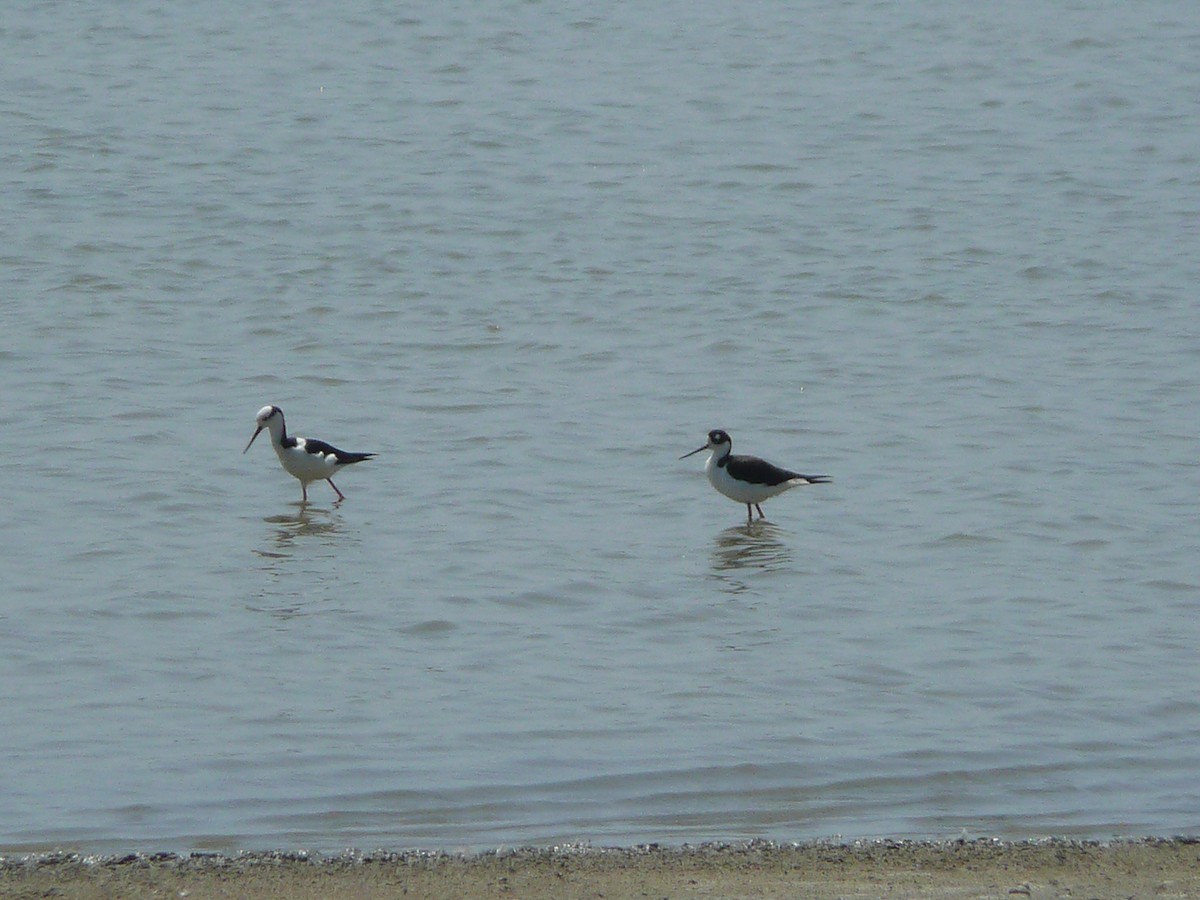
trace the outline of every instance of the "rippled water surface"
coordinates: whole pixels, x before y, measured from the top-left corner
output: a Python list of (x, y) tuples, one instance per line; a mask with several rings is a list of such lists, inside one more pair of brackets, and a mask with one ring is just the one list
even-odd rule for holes
[[(0, 570), (0, 850), (477, 847), (576, 840), (617, 843), (766, 838), (1194, 834), (1200, 831), (1200, 555), (1197, 551), (1198, 314), (1200, 6), (1176, 1), (1126, 5), (804, 3), (388, 5), (357, 1), (253, 8), (233, 4), (16, 6), (0, 27), (4, 241), (0, 251), (0, 421), (6, 450)], [(737, 449), (835, 480), (769, 501), (756, 525), (705, 481), (701, 455), (679, 462), (714, 426), (730, 429)], [(283, 406), (291, 431), (380, 456), (337, 477), (345, 502), (315, 483), (308, 507), (263, 438), (241, 456), (263, 404)]]

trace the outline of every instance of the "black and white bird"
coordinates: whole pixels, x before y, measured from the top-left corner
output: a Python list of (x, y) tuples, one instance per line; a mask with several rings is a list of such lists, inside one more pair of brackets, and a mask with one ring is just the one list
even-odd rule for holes
[(783, 469), (758, 457), (732, 454), (732, 439), (725, 430), (716, 429), (709, 432), (706, 444), (679, 458), (683, 459), (705, 450), (712, 451), (705, 467), (705, 472), (710, 482), (716, 490), (737, 502), (747, 504), (748, 525), (752, 520), (752, 506), (757, 509), (760, 518), (765, 518), (759, 503), (795, 487), (831, 482), (829, 476), (809, 476)]
[(302, 483), (302, 502), (307, 503), (307, 485), (314, 481), (327, 480), (337, 495), (339, 501), (346, 499), (330, 477), (345, 467), (375, 457), (376, 453), (346, 452), (320, 440), (291, 436), (287, 434), (283, 411), (277, 406), (264, 406), (256, 415), (257, 428), (243, 452), (247, 452), (261, 431), (268, 429), (276, 453), (284, 469)]

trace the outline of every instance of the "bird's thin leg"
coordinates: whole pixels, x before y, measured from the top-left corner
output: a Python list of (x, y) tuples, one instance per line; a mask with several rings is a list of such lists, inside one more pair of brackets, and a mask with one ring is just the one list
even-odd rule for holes
[(302, 486), (302, 503), (307, 505), (307, 490), (306, 483), (301, 482)]
[(760, 505), (755, 503), (755, 507), (759, 514), (760, 519), (765, 519), (765, 515), (764, 515)]
[(752, 523), (752, 511), (751, 504), (747, 503), (747, 521), (748, 525)]
[(345, 498), (341, 491), (337, 487), (334, 483), (330, 477), (326, 479), (333, 489), (338, 496), (340, 502), (345, 499)]

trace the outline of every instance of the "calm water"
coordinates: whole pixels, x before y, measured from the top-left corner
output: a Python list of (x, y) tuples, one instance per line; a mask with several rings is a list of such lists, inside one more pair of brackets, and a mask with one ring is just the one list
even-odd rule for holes
[[(405, 6), (355, 1), (299, 4), (13, 6), (0, 24), (0, 177), (6, 234), (0, 250), (0, 422), (7, 451), (0, 581), (0, 849), (483, 848), (502, 844), (1050, 834), (1092, 836), (1200, 833), (1200, 554), (1197, 547), (1200, 229), (1200, 7), (1190, 1), (1117, 4), (666, 3), (641, 7), (519, 2)], [(769, 523), (746, 529), (743, 510), (712, 491), (692, 450), (716, 426), (731, 430), (736, 447), (836, 481), (768, 502)], [(264, 441), (240, 455), (264, 403), (282, 405), (292, 431), (381, 456), (337, 478), (347, 501), (314, 484), (309, 508)]]

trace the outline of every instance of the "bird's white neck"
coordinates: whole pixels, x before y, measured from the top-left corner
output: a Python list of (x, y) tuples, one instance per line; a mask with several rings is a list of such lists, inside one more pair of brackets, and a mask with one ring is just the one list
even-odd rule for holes
[(731, 449), (731, 445), (727, 444), (723, 444), (710, 448), (710, 455), (705, 468), (710, 471), (718, 467), (730, 455)]
[(270, 418), (266, 423), (273, 445), (278, 449), (282, 446), (282, 441), (286, 434), (286, 428), (283, 415), (280, 413)]

